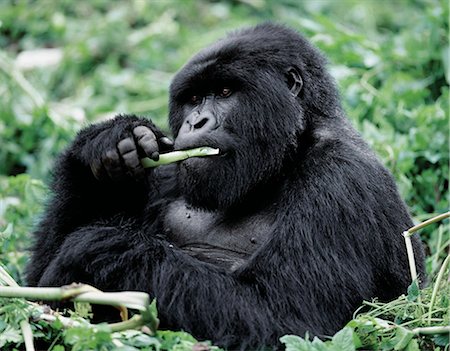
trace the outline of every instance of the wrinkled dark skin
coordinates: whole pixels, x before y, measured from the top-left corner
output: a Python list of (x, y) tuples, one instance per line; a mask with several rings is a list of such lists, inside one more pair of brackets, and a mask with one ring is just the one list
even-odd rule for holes
[[(58, 286), (75, 282), (85, 282), (106, 291), (137, 290), (148, 292), (157, 302), (162, 328), (181, 329), (230, 349), (253, 350), (266, 346), (278, 347), (280, 336), (286, 334), (330, 336), (346, 324), (362, 301), (377, 297), (381, 300), (390, 300), (405, 292), (410, 281), (406, 251), (401, 233), (413, 224), (391, 176), (346, 118), (332, 79), (327, 72), (324, 58), (308, 41), (295, 32), (282, 26), (266, 24), (233, 33), (194, 56), (175, 76), (170, 88), (169, 115), (170, 135), (166, 135), (148, 119), (124, 115), (83, 129), (57, 160), (52, 187), (53, 196), (35, 233), (35, 242), (27, 272), (28, 283), (33, 286)], [(188, 159), (175, 164), (144, 170), (139, 161), (143, 156), (157, 160), (162, 152), (198, 147), (208, 146), (220, 149), (218, 156)], [(420, 278), (424, 279), (424, 257), (422, 245), (417, 237), (412, 238)], [(102, 310), (96, 312), (97, 319), (110, 319), (109, 311)]]
[[(155, 130), (156, 134), (148, 126), (139, 125), (134, 127), (129, 135), (118, 141), (115, 146), (112, 142), (111, 147), (98, 157), (89, 160), (89, 164), (93, 174), (97, 180), (102, 180), (108, 178), (115, 181), (119, 181), (129, 176), (138, 179), (143, 179), (145, 175), (144, 169), (139, 160), (144, 157), (148, 157), (156, 161), (159, 159), (159, 152), (170, 151), (173, 149), (173, 143), (167, 136), (162, 136), (161, 132)], [(93, 146), (89, 143), (85, 143), (85, 148), (90, 148)], [(100, 135), (99, 138), (104, 138), (104, 135)]]

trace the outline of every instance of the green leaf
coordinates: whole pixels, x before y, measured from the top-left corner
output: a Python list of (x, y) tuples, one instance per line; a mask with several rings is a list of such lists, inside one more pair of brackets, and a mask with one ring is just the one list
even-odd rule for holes
[(13, 344), (22, 342), (24, 340), (20, 331), (9, 326), (7, 326), (5, 330), (0, 334), (0, 347), (2, 347), (7, 344), (9, 343), (13, 343)]
[(310, 350), (309, 345), (308, 347), (309, 342), (306, 341), (300, 337), (295, 335), (286, 335), (282, 337), (281, 336), (280, 340), (284, 345), (285, 343), (285, 351), (306, 351)]
[(80, 351), (88, 349), (98, 349), (102, 346), (113, 346), (109, 327), (105, 323), (105, 325), (100, 324), (95, 326), (95, 328), (80, 327), (76, 327), (65, 330), (64, 337), (65, 342), (72, 345), (72, 351)]
[(58, 318), (50, 325), (56, 330), (61, 330), (63, 329), (63, 325), (59, 318)]
[(356, 350), (353, 337), (353, 331), (350, 327), (346, 327), (340, 331), (333, 336), (332, 341), (332, 345), (334, 346), (333, 350), (351, 351), (355, 351)]
[(150, 312), (156, 319), (158, 318), (157, 303), (156, 299), (153, 299), (153, 300), (150, 305), (149, 308)]
[(316, 337), (315, 337), (312, 342), (311, 345), (312, 345), (314, 350), (321, 351), (329, 351), (330, 349), (328, 345), (324, 342), (318, 338)]
[(408, 344), (405, 350), (406, 351), (421, 351), (417, 340), (413, 339)]
[(120, 333), (120, 340), (125, 344), (131, 346), (138, 347), (142, 347), (155, 346), (155, 348), (159, 348), (161, 342), (156, 338), (148, 335), (136, 330), (127, 330)]
[(168, 349), (166, 350), (171, 350), (175, 347), (174, 346), (183, 342), (188, 342), (192, 344), (198, 343), (197, 342), (197, 340), (191, 335), (185, 332), (162, 331), (158, 331), (156, 336), (160, 338), (161, 340), (161, 349), (163, 350)]
[(419, 296), (420, 292), (417, 282), (417, 280), (414, 280), (408, 288), (407, 291), (407, 297), (408, 301), (412, 301), (410, 302), (416, 301)]
[(407, 347), (410, 342), (414, 336), (414, 335), (411, 331), (407, 329), (402, 327), (398, 327), (395, 334), (394, 340), (395, 344), (394, 346), (394, 350), (402, 350)]
[(441, 346), (446, 346), (450, 345), (450, 334), (440, 334), (433, 336), (433, 338), (432, 338), (435, 344)]

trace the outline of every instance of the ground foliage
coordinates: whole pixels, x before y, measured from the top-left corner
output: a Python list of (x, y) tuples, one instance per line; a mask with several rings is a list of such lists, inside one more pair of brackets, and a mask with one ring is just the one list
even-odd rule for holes
[[(168, 85), (173, 75), (193, 53), (233, 29), (267, 20), (285, 23), (303, 32), (329, 57), (331, 71), (338, 83), (345, 108), (350, 118), (394, 175), (415, 220), (420, 221), (448, 210), (449, 118), (449, 85), (450, 79), (448, 31), (448, 4), (446, 0), (344, 1), (243, 0), (229, 1), (182, 0), (176, 1), (111, 1), (107, 0), (81, 1), (5, 1), (0, 3), (0, 261), (20, 284), (24, 284), (23, 269), (29, 245), (29, 233), (47, 194), (46, 188), (55, 155), (68, 143), (78, 129), (90, 122), (108, 118), (119, 112), (130, 112), (149, 116), (162, 127), (166, 127)], [(427, 325), (422, 314), (415, 314), (415, 308), (421, 310), (433, 286), (432, 282), (450, 248), (449, 225), (444, 223), (420, 231), (428, 250), (427, 269), (431, 279), (430, 287), (423, 291), (421, 302), (401, 298), (396, 306), (381, 307), (381, 315), (363, 314), (325, 344), (291, 336), (283, 339), (289, 350), (349, 350), (360, 347), (363, 334), (387, 350), (443, 349), (446, 341), (443, 336), (412, 337), (408, 330)], [(51, 350), (62, 350), (64, 345), (76, 346), (89, 342), (90, 348), (108, 350), (118, 346), (112, 341), (115, 337), (137, 342), (120, 349), (192, 349), (196, 341), (184, 334), (170, 334), (168, 344), (140, 332), (129, 331), (123, 336), (116, 336), (103, 327), (66, 330), (57, 325), (44, 325), (40, 322), (32, 325), (37, 338), (53, 343)], [(20, 300), (1, 300), (0, 305), (0, 345), (11, 347), (22, 342), (17, 322), (29, 316), (10, 317), (12, 311), (19, 311)], [(449, 324), (448, 279), (445, 279), (434, 307), (438, 309), (435, 325)], [(387, 332), (380, 325), (379, 319), (407, 325)], [(402, 319), (406, 312), (412, 319)]]

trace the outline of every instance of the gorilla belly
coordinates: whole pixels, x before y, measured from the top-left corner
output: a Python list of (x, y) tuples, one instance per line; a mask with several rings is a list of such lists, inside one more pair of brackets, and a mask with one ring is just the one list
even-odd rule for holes
[(227, 216), (222, 213), (203, 210), (189, 206), (185, 201), (180, 199), (170, 204), (164, 218), (166, 234), (171, 242), (190, 255), (202, 261), (212, 263), (225, 268), (233, 270), (245, 263), (248, 259), (267, 239), (273, 231), (273, 216), (265, 212), (248, 215), (244, 217)]

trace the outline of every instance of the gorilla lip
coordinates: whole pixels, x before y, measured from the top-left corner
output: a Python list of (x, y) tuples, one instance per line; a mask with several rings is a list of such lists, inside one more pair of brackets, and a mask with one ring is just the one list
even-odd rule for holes
[(181, 150), (160, 154), (159, 160), (155, 161), (147, 157), (141, 159), (141, 163), (144, 168), (150, 168), (168, 164), (188, 159), (194, 157), (203, 157), (215, 155), (218, 155), (220, 151), (218, 148), (214, 148), (206, 146), (191, 149)]

